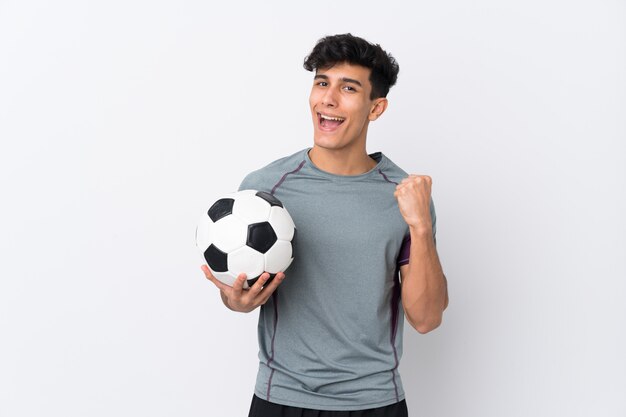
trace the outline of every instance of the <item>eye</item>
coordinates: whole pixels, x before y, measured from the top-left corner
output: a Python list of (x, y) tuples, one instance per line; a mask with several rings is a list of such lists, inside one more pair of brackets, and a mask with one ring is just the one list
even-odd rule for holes
[(354, 87), (350, 86), (344, 86), (344, 90), (351, 92), (355, 92), (357, 91)]
[(323, 87), (327, 86), (329, 84), (325, 81), (320, 81), (315, 84), (317, 85)]

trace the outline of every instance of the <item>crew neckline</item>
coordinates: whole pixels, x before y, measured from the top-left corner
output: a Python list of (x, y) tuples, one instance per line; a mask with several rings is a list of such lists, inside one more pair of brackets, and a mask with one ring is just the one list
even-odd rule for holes
[(361, 174), (353, 175), (344, 175), (334, 174), (323, 170), (316, 166), (312, 161), (309, 155), (309, 151), (312, 149), (311, 147), (304, 150), (305, 158), (306, 162), (313, 170), (322, 175), (329, 178), (338, 179), (348, 180), (355, 179), (360, 179), (368, 176), (378, 171), (382, 167), (385, 160), (385, 156), (379, 151), (367, 155), (378, 163), (371, 169)]

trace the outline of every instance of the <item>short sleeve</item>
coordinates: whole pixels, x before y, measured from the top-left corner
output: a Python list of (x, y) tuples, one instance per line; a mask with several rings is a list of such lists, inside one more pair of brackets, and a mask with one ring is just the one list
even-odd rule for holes
[(402, 266), (407, 264), (409, 263), (410, 247), (411, 241), (410, 234), (407, 234), (404, 238), (402, 243), (397, 262), (398, 266)]
[(238, 191), (246, 190), (247, 189), (251, 189), (259, 191), (267, 191), (263, 189), (260, 186), (258, 178), (259, 176), (254, 172), (247, 174), (246, 176), (242, 181), (239, 187)]

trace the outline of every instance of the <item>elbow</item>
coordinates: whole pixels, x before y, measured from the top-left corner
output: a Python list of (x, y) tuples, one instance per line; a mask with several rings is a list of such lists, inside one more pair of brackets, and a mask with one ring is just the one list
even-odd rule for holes
[(407, 315), (407, 320), (412, 327), (421, 334), (426, 334), (437, 328), (441, 325), (442, 321), (442, 316), (441, 314), (436, 317), (426, 318), (418, 320)]
[(417, 310), (414, 308), (409, 308), (405, 305), (403, 305), (406, 319), (413, 328), (421, 334), (426, 334), (437, 328), (441, 325), (443, 318), (443, 313), (448, 305), (448, 297), (447, 291), (443, 305), (435, 307), (428, 312), (421, 310)]
[(421, 305), (417, 303), (410, 305), (405, 304), (405, 300), (402, 298), (402, 306), (404, 310), (404, 315), (411, 326), (421, 334), (425, 334), (431, 332), (441, 325), (444, 310), (448, 307), (448, 291), (446, 287), (444, 300), (436, 304), (430, 304), (427, 306)]
[(425, 334), (430, 332), (434, 330), (440, 326), (441, 322), (441, 320), (436, 320), (438, 321), (433, 321), (422, 323), (419, 325), (413, 327), (421, 334)]

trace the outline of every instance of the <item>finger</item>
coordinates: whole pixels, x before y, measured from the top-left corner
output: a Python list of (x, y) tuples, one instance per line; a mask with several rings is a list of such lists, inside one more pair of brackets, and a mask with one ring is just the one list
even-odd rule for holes
[(427, 175), (411, 175), (411, 177), (415, 180), (428, 182), (426, 183), (432, 183), (432, 177), (431, 177)]
[(278, 272), (274, 278), (271, 283), (270, 283), (264, 287), (262, 293), (262, 298), (264, 304), (267, 300), (280, 284), (281, 284), (285, 277), (285, 274), (282, 272)]
[(268, 272), (264, 272), (257, 280), (250, 289), (250, 295), (255, 296), (259, 293), (260, 293), (268, 279), (269, 279), (270, 275)]
[(397, 189), (394, 193), (394, 196), (398, 197), (396, 196), (402, 195), (408, 192), (408, 189), (405, 187)]
[(201, 268), (205, 274), (206, 278), (219, 288), (222, 291), (227, 291), (230, 287), (215, 278), (206, 265), (202, 265)]
[(243, 292), (243, 286), (246, 279), (247, 278), (245, 273), (240, 273), (242, 274), (239, 274), (232, 287), (234, 295), (237, 297), (241, 296)]

